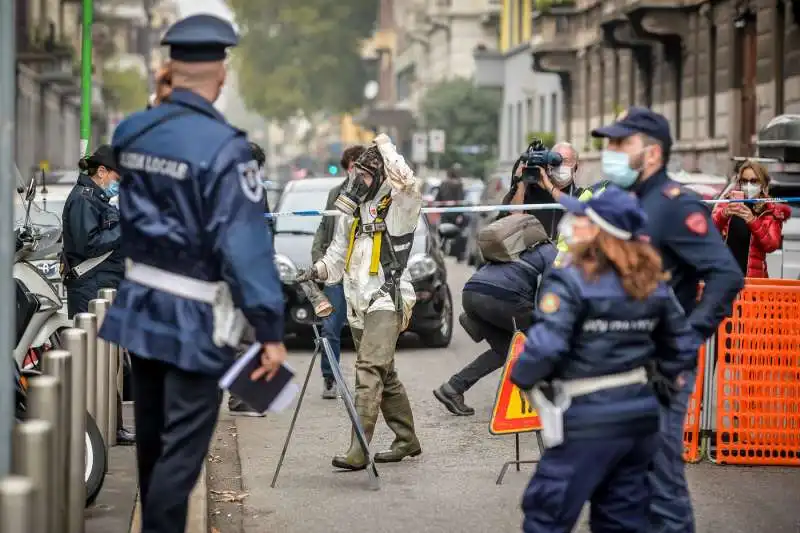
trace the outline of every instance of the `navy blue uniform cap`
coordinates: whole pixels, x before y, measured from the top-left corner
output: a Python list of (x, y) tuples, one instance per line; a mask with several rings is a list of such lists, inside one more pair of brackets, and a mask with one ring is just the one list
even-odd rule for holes
[(641, 237), (644, 233), (647, 218), (636, 197), (614, 185), (608, 185), (604, 191), (597, 193), (588, 201), (583, 202), (574, 197), (565, 194), (561, 194), (560, 202), (568, 212), (582, 216), (586, 216), (602, 229), (613, 236), (623, 240), (630, 240)]
[(179, 20), (168, 29), (161, 41), (161, 45), (170, 47), (170, 57), (175, 60), (188, 63), (222, 61), (226, 56), (226, 49), (237, 45), (239, 39), (231, 23), (221, 18), (208, 14), (197, 14)]
[(591, 133), (592, 137), (601, 138), (622, 139), (638, 133), (647, 135), (659, 141), (663, 146), (665, 154), (669, 152), (672, 142), (669, 123), (664, 116), (649, 109), (641, 107), (633, 106), (619, 114), (616, 120), (613, 124), (594, 129)]
[(99, 146), (95, 151), (95, 152), (86, 158), (88, 162), (98, 166), (103, 166), (110, 170), (117, 171), (118, 167), (117, 160), (113, 148), (109, 145), (105, 144)]

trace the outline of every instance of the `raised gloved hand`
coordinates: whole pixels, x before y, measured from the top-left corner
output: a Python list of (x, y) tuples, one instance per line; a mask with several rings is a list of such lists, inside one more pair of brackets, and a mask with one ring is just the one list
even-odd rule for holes
[(389, 137), (385, 134), (381, 134), (376, 137), (374, 141), (378, 148), (384, 161), (386, 176), (390, 183), (395, 189), (403, 191), (412, 191), (416, 183), (416, 177), (403, 156), (399, 153)]

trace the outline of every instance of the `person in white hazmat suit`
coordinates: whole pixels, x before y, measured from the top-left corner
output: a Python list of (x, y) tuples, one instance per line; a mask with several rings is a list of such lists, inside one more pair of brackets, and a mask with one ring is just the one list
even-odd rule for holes
[[(406, 267), (422, 205), (422, 199), (416, 178), (387, 136), (382, 134), (376, 138), (354, 165), (334, 205), (347, 215), (339, 217), (333, 239), (325, 254), (309, 271), (301, 273), (298, 279), (322, 280), (332, 285), (342, 279), (348, 308), (348, 319), (357, 351), (355, 405), (368, 441), (372, 438), (380, 411), (396, 436), (389, 450), (375, 453), (374, 462), (395, 462), (422, 454), (421, 446), (415, 432), (413, 415), (406, 391), (395, 369), (395, 347), (399, 335), (408, 325), (416, 298), (409, 274)], [(333, 467), (350, 470), (360, 470), (366, 467), (367, 459), (353, 432), (348, 453), (333, 457)]]

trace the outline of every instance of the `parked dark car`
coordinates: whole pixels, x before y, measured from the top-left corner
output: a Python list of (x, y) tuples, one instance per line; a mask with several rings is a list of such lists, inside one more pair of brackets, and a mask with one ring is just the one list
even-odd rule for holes
[[(447, 347), (452, 337), (453, 317), (452, 299), (447, 283), (447, 274), (438, 236), (430, 228), (424, 216), (420, 216), (408, 265), (417, 298), (408, 331), (417, 334), (425, 345), (432, 347)], [(275, 263), (283, 286), (286, 308), (286, 333), (306, 333), (313, 320), (313, 313), (310, 303), (295, 281), (298, 270), (311, 267), (311, 251), (313, 238), (322, 217), (315, 216), (285, 216), (276, 218), (275, 231)], [(282, 192), (276, 212), (324, 209), (329, 191), (342, 181), (336, 178), (308, 178), (287, 183)]]

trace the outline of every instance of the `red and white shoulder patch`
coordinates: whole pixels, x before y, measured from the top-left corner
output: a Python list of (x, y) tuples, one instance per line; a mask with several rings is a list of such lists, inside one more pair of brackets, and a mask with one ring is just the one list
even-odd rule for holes
[(693, 233), (699, 235), (705, 235), (708, 231), (708, 222), (706, 216), (700, 212), (696, 212), (688, 215), (685, 220), (686, 227)]

